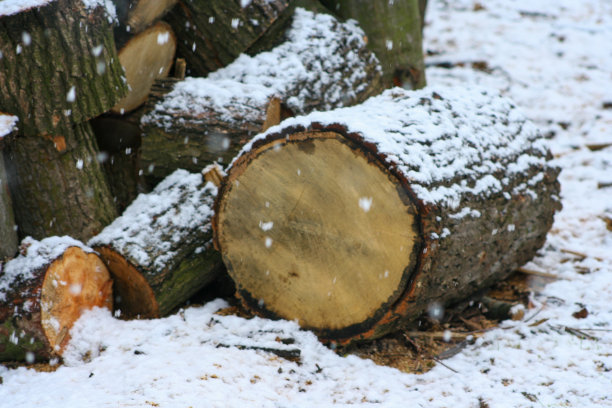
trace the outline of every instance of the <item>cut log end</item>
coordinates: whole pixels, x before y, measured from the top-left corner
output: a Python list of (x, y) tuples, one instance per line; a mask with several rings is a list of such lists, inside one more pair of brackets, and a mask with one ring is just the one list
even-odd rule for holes
[(54, 261), (49, 267), (42, 285), (41, 296), (41, 323), (51, 349), (56, 353), (61, 354), (70, 339), (69, 330), (85, 310), (95, 307), (101, 307), (112, 309), (112, 281), (106, 267), (97, 255), (93, 253), (87, 253), (77, 247), (69, 247), (62, 256)]
[(115, 298), (115, 308), (121, 311), (121, 316), (127, 318), (155, 318), (160, 316), (158, 304), (153, 291), (149, 284), (140, 272), (122, 256), (111, 248), (103, 246), (93, 248), (99, 252), (106, 263), (114, 279), (115, 293), (121, 296)]
[(252, 151), (237, 162), (226, 183), (222, 201), (218, 205), (217, 239), (230, 275), (239, 284), (238, 294), (249, 307), (266, 315), (283, 317), (320, 332), (346, 336), (361, 332), (376, 321), (401, 294), (414, 267), (417, 233), (414, 208), (406, 196), (400, 182), (372, 157), (348, 140), (333, 132), (305, 132), (268, 143)]

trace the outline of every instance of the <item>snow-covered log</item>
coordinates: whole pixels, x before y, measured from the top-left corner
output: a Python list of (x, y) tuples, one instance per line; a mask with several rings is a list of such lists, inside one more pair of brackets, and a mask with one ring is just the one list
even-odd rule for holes
[(70, 338), (70, 329), (83, 312), (94, 307), (112, 308), (112, 282), (107, 269), (101, 260), (91, 249), (74, 239), (65, 237), (51, 237), (38, 241), (28, 238), (21, 242), (21, 255), (0, 266), (0, 361), (26, 361), (30, 363), (55, 357), (60, 357)]
[(146, 100), (152, 85), (156, 78), (165, 78), (169, 73), (175, 53), (177, 42), (176, 37), (172, 29), (167, 23), (160, 21), (138, 34), (130, 38), (121, 48), (117, 54), (122, 67), (124, 68), (129, 90), (128, 94), (110, 109), (114, 113), (123, 114), (131, 111), (142, 105)]
[[(329, 15), (313, 13), (297, 8), (288, 36), (288, 40), (270, 51), (261, 53), (253, 57), (242, 55), (232, 64), (211, 74), (206, 78), (188, 78), (175, 84), (171, 82), (161, 82), (151, 95), (142, 122), (144, 131), (141, 162), (145, 175), (160, 179), (181, 167), (195, 172), (214, 160), (229, 162), (247, 141), (261, 130), (265, 120), (267, 107), (272, 98), (279, 98), (288, 113), (303, 114), (316, 110), (325, 110), (356, 104), (381, 91), (381, 71), (377, 59), (365, 46), (364, 35), (354, 22), (341, 23)], [(173, 87), (170, 92), (163, 88)]]
[(543, 244), (555, 211), (560, 208), (558, 170), (548, 162), (551, 156), (541, 135), (510, 101), (485, 90), (433, 88), (410, 92), (394, 88), (357, 106), (292, 118), (254, 138), (234, 161), (219, 192), (213, 224), (216, 245), (237, 287), (237, 294), (248, 308), (265, 316), (280, 316), (313, 330), (325, 340), (346, 343), (380, 336), (430, 309), (434, 315), (443, 307), (499, 280), (529, 260)]
[(111, 23), (113, 10), (102, 6), (103, 2), (72, 0), (39, 0), (22, 2), (12, 1), (0, 1), (0, 110), (19, 116), (19, 132), (27, 135), (62, 134), (75, 124), (83, 122), (108, 110), (128, 91), (117, 56)]
[(187, 60), (187, 73), (193, 76), (204, 76), (209, 73), (227, 65), (236, 59), (239, 55), (257, 47), (257, 43), (265, 35), (270, 35), (277, 38), (282, 38), (282, 29), (288, 25), (292, 12), (288, 0), (252, 0), (246, 2), (242, 0), (184, 0), (179, 3), (166, 18), (177, 34), (179, 40), (177, 54)]
[(5, 167), (3, 154), (2, 152), (5, 141), (9, 139), (15, 132), (18, 119), (17, 117), (0, 113), (0, 260), (5, 258), (14, 256), (17, 251), (18, 240), (16, 226), (14, 218), (12, 201), (10, 195), (8, 182), (8, 178)]
[(376, 55), (380, 59), (383, 70), (383, 78), (386, 87), (401, 86), (411, 89), (421, 88), (426, 85), (422, 43), (422, 17), (420, 0), (404, 0), (400, 1), (378, 0), (321, 0), (332, 12), (344, 19), (352, 18), (358, 21), (368, 38), (368, 46)]
[(139, 195), (122, 215), (87, 243), (99, 253), (106, 263), (114, 279), (115, 307), (126, 317), (152, 318), (167, 315), (216, 277), (222, 269), (221, 257), (212, 247), (212, 232), (210, 224), (213, 203), (218, 189), (211, 183), (205, 182), (202, 174), (189, 172), (179, 169), (166, 178), (150, 193)]
[(85, 241), (98, 233), (115, 218), (117, 214), (105, 175), (100, 164), (95, 137), (88, 122), (67, 129), (61, 135), (17, 136), (4, 147), (5, 161), (19, 237), (31, 236), (38, 239), (54, 235), (67, 235)]

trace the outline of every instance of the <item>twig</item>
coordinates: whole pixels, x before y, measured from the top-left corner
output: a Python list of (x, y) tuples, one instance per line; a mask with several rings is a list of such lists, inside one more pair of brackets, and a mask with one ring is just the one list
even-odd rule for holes
[(572, 250), (566, 249), (560, 249), (561, 252), (583, 258), (592, 258), (599, 261), (603, 261), (603, 259), (598, 257), (588, 255), (584, 253)]
[(436, 331), (438, 332), (414, 331), (410, 331), (403, 334), (409, 337), (423, 337), (432, 338), (437, 340), (456, 339), (464, 340), (465, 339), (472, 335), (473, 332), (442, 332)]
[(561, 279), (560, 277), (554, 274), (538, 271), (522, 267), (520, 267), (516, 270), (524, 274), (537, 276), (552, 279)]
[(583, 332), (583, 331), (569, 327), (565, 326), (564, 329), (565, 332), (569, 333), (578, 337), (581, 339), (586, 339), (596, 341), (600, 340), (596, 337)]
[(608, 329), (590, 328), (576, 328), (568, 327), (569, 329), (579, 331), (595, 331), (608, 332), (612, 332), (612, 329)]
[(533, 319), (536, 316), (544, 309), (545, 305), (546, 304), (542, 305), (540, 309), (535, 313), (524, 321), (524, 323), (526, 323)]
[(251, 350), (262, 351), (274, 354), (278, 356), (287, 360), (295, 362), (299, 362), (301, 358), (301, 350), (297, 349), (278, 349), (274, 348), (257, 346), (235, 345), (229, 345), (220, 343), (215, 347), (220, 348), (229, 348), (234, 347), (240, 350)]
[(457, 374), (460, 372), (452, 368), (446, 364), (436, 357), (432, 357), (433, 360), (438, 363)]

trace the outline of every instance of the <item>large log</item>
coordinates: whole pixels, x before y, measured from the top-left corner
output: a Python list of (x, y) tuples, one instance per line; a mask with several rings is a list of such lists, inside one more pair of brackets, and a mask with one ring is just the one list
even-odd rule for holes
[(237, 294), (246, 307), (265, 316), (296, 320), (304, 327), (314, 330), (322, 339), (342, 344), (378, 337), (419, 316), (430, 308), (438, 308), (460, 299), (503, 278), (533, 257), (543, 243), (559, 206), (558, 170), (548, 162), (551, 156), (541, 135), (510, 101), (484, 90), (443, 88), (409, 92), (396, 87), (355, 107), (291, 118), (252, 140), (235, 160), (219, 192), (213, 224), (216, 245), (237, 287)]
[(13, 201), (15, 217), (20, 237), (31, 236), (38, 239), (53, 235), (69, 235), (84, 242), (99, 232), (116, 217), (116, 211), (106, 178), (100, 165), (96, 140), (88, 122), (66, 129), (66, 133), (53, 136), (17, 136), (4, 149), (9, 185)]
[(422, 88), (426, 83), (422, 44), (422, 25), (421, 0), (402, 0), (398, 1), (380, 0), (321, 0), (331, 11), (342, 18), (352, 18), (358, 21), (368, 37), (368, 45), (380, 60), (384, 73), (383, 78), (386, 86), (402, 86), (409, 89), (415, 89)]
[(212, 232), (210, 224), (213, 202), (218, 189), (211, 183), (205, 182), (201, 174), (178, 170), (161, 182), (151, 193), (139, 195), (124, 213), (98, 235), (90, 240), (89, 244), (99, 253), (106, 263), (114, 280), (115, 305), (124, 317), (154, 318), (167, 315), (216, 277), (223, 267), (219, 254), (212, 247)]
[(377, 60), (365, 46), (362, 32), (354, 22), (340, 23), (329, 15), (313, 13), (297, 8), (286, 42), (270, 51), (251, 57), (243, 55), (232, 64), (211, 74), (206, 78), (189, 78), (179, 82), (173, 81), (157, 82), (147, 104), (147, 111), (142, 120), (144, 134), (141, 161), (145, 175), (160, 179), (180, 167), (196, 172), (212, 161), (229, 162), (244, 144), (263, 128), (269, 101), (274, 98), (279, 98), (286, 110), (298, 114), (356, 104), (381, 90), (381, 71)]
[(91, 8), (78, 0), (59, 0), (51, 1), (29, 2), (0, 1), (0, 109), (20, 118), (20, 133), (28, 135), (62, 134), (75, 124), (97, 116), (111, 108), (127, 91), (122, 69), (116, 54), (115, 45), (108, 9), (97, 6), (101, 2), (86, 2), (96, 8)]
[(85, 310), (95, 307), (112, 308), (112, 282), (105, 266), (98, 256), (89, 248), (68, 236), (63, 237), (50, 237), (38, 242), (28, 237), (21, 244), (21, 255), (0, 266), (0, 350), (0, 361), (22, 361), (33, 362), (61, 356), (70, 338), (70, 328)]
[(204, 76), (209, 73), (227, 65), (256, 44), (266, 32), (280, 25), (280, 31), (276, 36), (282, 39), (282, 27), (288, 24), (292, 13), (288, 0), (253, 0), (246, 2), (239, 0), (183, 0), (168, 14), (167, 19), (180, 39), (177, 52), (179, 56), (187, 60), (187, 72), (193, 76)]
[(18, 119), (17, 117), (0, 113), (0, 261), (5, 258), (16, 255), (18, 242), (16, 225), (14, 218), (13, 208), (4, 161), (3, 152), (2, 154), (4, 144), (15, 132)]

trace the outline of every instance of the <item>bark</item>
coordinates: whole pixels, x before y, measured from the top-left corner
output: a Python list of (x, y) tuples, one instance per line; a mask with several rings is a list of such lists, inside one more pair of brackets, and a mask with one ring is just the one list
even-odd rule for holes
[[(353, 25), (340, 23), (332, 17), (315, 14), (298, 9), (287, 41), (264, 55), (249, 57), (244, 56), (233, 64), (204, 78), (188, 78), (184, 81), (169, 79), (156, 82), (149, 97), (142, 123), (144, 134), (143, 138), (141, 163), (145, 176), (159, 180), (178, 168), (196, 171), (214, 161), (229, 163), (245, 142), (263, 129), (270, 101), (278, 99), (281, 107), (280, 120), (293, 115), (357, 104), (381, 90), (379, 63), (363, 42), (363, 32)], [(230, 93), (229, 97), (218, 97)]]
[(192, 174), (182, 170), (178, 170), (163, 181), (150, 193), (140, 195), (125, 211), (122, 215), (89, 242), (105, 261), (115, 282), (115, 304), (123, 317), (150, 318), (164, 316), (170, 313), (210, 282), (223, 270), (219, 254), (211, 247), (212, 232), (210, 227), (211, 209), (216, 192), (216, 186), (204, 182), (202, 174)]
[(84, 123), (62, 135), (44, 137), (38, 136), (19, 136), (5, 147), (5, 156), (11, 194), (20, 237), (31, 236), (38, 239), (53, 235), (69, 235), (81, 240), (87, 240), (99, 232), (116, 217), (116, 212), (108, 184), (100, 164), (94, 135), (89, 124)]
[(346, 19), (351, 18), (357, 20), (365, 32), (368, 38), (368, 45), (380, 60), (383, 68), (384, 75), (383, 79), (386, 87), (401, 86), (411, 89), (418, 89), (424, 87), (426, 83), (422, 44), (422, 28), (420, 6), (420, 0), (405, 0), (399, 1), (377, 0), (366, 1), (356, 0), (322, 0), (321, 2), (340, 17)]
[(74, 323), (85, 311), (94, 307), (112, 308), (112, 283), (107, 269), (99, 257), (89, 249), (78, 242), (67, 237), (51, 237), (39, 242), (29, 238), (22, 243), (22, 254), (0, 266), (3, 273), (0, 277), (0, 361), (25, 361), (31, 363), (61, 356), (70, 338), (70, 329)]
[(155, 22), (160, 19), (176, 4), (178, 0), (112, 0), (115, 5), (120, 23), (125, 31), (134, 34), (140, 33)]
[(323, 340), (343, 344), (375, 338), (394, 330), (429, 311), (435, 315), (444, 307), (500, 280), (532, 258), (544, 242), (559, 203), (558, 169), (547, 163), (551, 156), (536, 128), (520, 115), (509, 101), (490, 93), (455, 89), (438, 89), (407, 93), (395, 88), (356, 107), (299, 118), (255, 138), (234, 162), (218, 195), (213, 223), (215, 242), (237, 287), (237, 295), (248, 309), (266, 316), (297, 320), (302, 326), (314, 330)]
[(118, 54), (118, 58), (125, 71), (125, 75), (130, 89), (127, 95), (111, 108), (112, 113), (124, 114), (137, 108), (144, 103), (155, 79), (168, 77), (175, 53), (177, 41), (174, 33), (169, 25), (161, 21), (133, 37), (122, 46)]
[(4, 144), (13, 137), (16, 121), (16, 117), (0, 113), (0, 260), (16, 255), (18, 242), (12, 202), (8, 185), (8, 178), (5, 167), (3, 153), (2, 153)]
[(240, 0), (182, 0), (169, 14), (167, 18), (180, 39), (177, 54), (187, 60), (187, 73), (193, 76), (204, 76), (210, 72), (227, 65), (252, 47), (261, 50), (266, 46), (254, 46), (270, 30), (279, 27), (279, 31), (270, 37), (282, 37), (283, 28), (287, 26), (292, 13), (287, 0), (253, 0), (246, 7), (242, 7)]
[(74, 124), (83, 122), (108, 110), (128, 91), (116, 53), (112, 28), (102, 6), (90, 11), (79, 1), (58, 0), (39, 7), (26, 9), (17, 14), (0, 16), (0, 105), (0, 109), (19, 117), (20, 133), (31, 136), (50, 133), (59, 134), (67, 132)]

